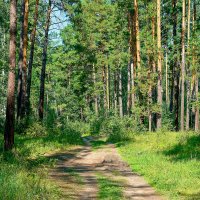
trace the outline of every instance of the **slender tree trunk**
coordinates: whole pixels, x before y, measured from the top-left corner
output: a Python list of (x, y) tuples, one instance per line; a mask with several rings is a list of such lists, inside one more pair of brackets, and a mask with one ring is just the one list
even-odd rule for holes
[(29, 4), (29, 0), (23, 0), (22, 3), (22, 13), (23, 11), (22, 18), (22, 22), (21, 20), (22, 26), (20, 42), (19, 68), (18, 89), (18, 117), (23, 118), (25, 115), (26, 97), (26, 90), (27, 72), (27, 54), (28, 36), (28, 22)]
[[(149, 128), (149, 132), (153, 131), (152, 130), (152, 108), (151, 110), (152, 103), (152, 87), (151, 83), (149, 83), (148, 98), (148, 112)], [(150, 57), (148, 56), (149, 69), (148, 74), (148, 78), (151, 82), (152, 65), (151, 67), (151, 64)]]
[(168, 110), (169, 102), (169, 94), (168, 87), (169, 89), (168, 78), (168, 55), (166, 51), (166, 102), (167, 108)]
[(36, 29), (38, 18), (38, 14), (39, 0), (36, 0), (35, 6), (35, 10), (34, 19), (33, 28), (31, 34), (31, 42), (30, 53), (28, 69), (27, 86), (27, 101), (26, 110), (28, 116), (30, 112), (30, 99), (31, 87), (32, 71), (33, 62), (34, 54), (35, 41), (36, 33)]
[(139, 18), (138, 9), (138, 5), (137, 0), (134, 0), (134, 9), (135, 13), (134, 11), (135, 19), (135, 29), (136, 45), (136, 65), (139, 72), (140, 75), (141, 56), (140, 58), (140, 39), (139, 24)]
[[(199, 131), (199, 105), (196, 105), (195, 114), (195, 131)], [(197, 73), (196, 77), (195, 88), (196, 99), (196, 103), (199, 103), (199, 95), (198, 97), (199, 93), (199, 88), (198, 90), (199, 86), (199, 78)]]
[(115, 114), (119, 113), (117, 111), (117, 95), (118, 89), (117, 78), (117, 74), (115, 70), (114, 75), (114, 106)]
[(127, 95), (127, 114), (130, 115), (131, 111), (131, 96), (132, 92), (131, 90), (132, 86), (131, 77), (132, 76), (131, 73), (131, 67), (132, 61), (133, 49), (132, 44), (133, 46), (132, 42), (133, 44), (132, 35), (132, 27), (131, 20), (132, 20), (131, 16), (131, 12), (129, 10), (128, 15), (128, 30), (130, 35), (129, 36), (129, 47), (130, 59), (128, 63), (128, 77), (127, 90), (128, 94)]
[[(197, 56), (195, 52), (195, 48), (192, 49), (194, 49), (193, 53), (196, 55), (193, 55), (193, 61), (195, 68), (195, 88), (196, 102), (197, 104), (195, 110), (195, 131), (199, 131), (199, 105), (198, 106), (199, 102), (199, 80), (198, 65), (197, 67), (198, 63), (196, 61), (196, 56)], [(193, 22), (193, 29), (195, 35), (196, 33), (195, 34), (196, 29), (196, 11), (197, 13), (196, 8), (196, 1), (194, 0), (194, 7)]]
[[(186, 113), (186, 128), (187, 132), (189, 130), (190, 118), (190, 101), (191, 97), (190, 84), (190, 63), (188, 60), (187, 67), (187, 98)], [(188, 45), (187, 46), (188, 50), (187, 51), (189, 55), (190, 38), (190, 0), (188, 0), (188, 28), (187, 26), (188, 30), (187, 37), (188, 43), (187, 41)]]
[(104, 65), (102, 71), (102, 75), (103, 89), (103, 97), (104, 109), (106, 112), (107, 108), (107, 103), (106, 88), (106, 70)]
[(25, 116), (26, 100), (26, 94), (27, 78), (27, 55), (28, 39), (28, 22), (29, 6), (29, 0), (25, 0), (25, 4), (24, 17), (24, 29), (23, 46), (23, 60), (22, 77), (22, 91), (21, 104), (22, 102), (21, 109), (21, 117), (23, 118)]
[(131, 106), (133, 110), (135, 107), (135, 71), (134, 68), (135, 70), (133, 62), (131, 62)]
[(119, 101), (119, 112), (121, 119), (123, 116), (123, 108), (122, 93), (122, 73), (120, 69), (118, 72), (118, 76), (119, 90), (119, 97), (118, 95)]
[[(155, 24), (155, 16), (152, 16), (152, 33), (153, 49), (153, 54), (151, 58), (152, 60), (151, 59), (152, 65), (152, 71), (154, 75), (157, 73), (156, 70), (156, 64), (155, 59), (156, 55), (155, 51), (156, 47), (155, 36), (155, 27), (156, 29)], [(152, 89), (152, 102), (155, 102), (153, 103), (157, 102), (157, 90), (156, 86), (153, 86)], [(153, 123), (156, 128), (157, 117), (155, 113), (154, 112), (152, 116), (153, 119)]]
[(127, 114), (129, 115), (130, 114), (131, 106), (131, 64), (129, 61), (128, 66), (128, 71), (127, 69), (128, 73), (128, 77), (127, 90), (127, 94), (128, 92), (127, 97)]
[[(95, 94), (94, 97), (94, 101), (95, 107), (94, 105), (95, 109), (95, 114), (98, 115), (98, 101), (97, 94)], [(94, 89), (96, 86), (96, 74), (95, 67), (93, 64), (93, 79)]]
[[(176, 61), (175, 62), (173, 61), (172, 63), (172, 67), (171, 72), (172, 70), (171, 86), (170, 101), (170, 112), (172, 113), (174, 109), (174, 101), (175, 97), (174, 99), (175, 85), (176, 74), (175, 72), (176, 66), (175, 68), (176, 64)], [(172, 18), (173, 16), (173, 45), (175, 49), (176, 32), (177, 22), (176, 6), (176, 0), (172, 0), (173, 14)], [(178, 60), (176, 58), (175, 58), (175, 60)]]
[(45, 32), (44, 44), (43, 48), (42, 63), (41, 75), (40, 84), (40, 89), (39, 106), (39, 119), (42, 120), (43, 120), (44, 114), (44, 101), (45, 85), (45, 78), (46, 70), (47, 54), (48, 38), (50, 22), (51, 14), (51, 0), (49, 0), (49, 4), (48, 7), (46, 23)]
[(136, 35), (135, 14), (134, 16), (133, 11), (130, 11), (128, 16), (130, 37), (129, 42), (131, 57), (130, 61), (131, 73), (131, 106), (132, 110), (134, 109), (135, 105), (135, 85), (136, 69), (136, 59), (137, 61), (136, 54)]
[(22, 97), (22, 82), (23, 66), (23, 44), (24, 38), (23, 40), (24, 36), (24, 21), (25, 5), (25, 0), (22, 0), (21, 3), (21, 15), (20, 19), (21, 27), (20, 40), (19, 55), (18, 72), (18, 81), (17, 98), (17, 119), (19, 119), (21, 115)]
[[(173, 44), (176, 49), (175, 52), (175, 61), (173, 62), (172, 77), (172, 89), (171, 94), (170, 111), (172, 112), (174, 108), (175, 117), (175, 121), (174, 122), (175, 126), (175, 130), (178, 131), (179, 129), (179, 86), (180, 72), (177, 59), (177, 51), (178, 51), (176, 46), (177, 44), (177, 38), (176, 40), (177, 34), (177, 0), (172, 0), (173, 8)], [(173, 102), (174, 100), (174, 104)]]
[(107, 109), (109, 112), (110, 108), (110, 86), (109, 71), (109, 67), (107, 64), (106, 69), (106, 95), (107, 101), (106, 99), (107, 103)]
[(10, 3), (10, 36), (9, 55), (9, 68), (8, 81), (7, 98), (6, 117), (5, 125), (4, 140), (4, 149), (7, 150), (12, 149), (12, 148), (14, 144), (14, 131), (15, 105), (15, 77), (16, 57), (16, 45), (17, 25), (17, 1), (15, 0), (11, 0)]
[(184, 131), (184, 106), (185, 102), (184, 98), (185, 94), (185, 12), (186, 14), (185, 9), (185, 0), (182, 0), (182, 32), (181, 36), (182, 46), (182, 55), (181, 72), (181, 131)]
[(162, 125), (162, 70), (161, 49), (161, 28), (160, 7), (161, 7), (160, 0), (157, 0), (157, 46), (158, 52), (157, 69), (158, 74), (157, 97), (157, 102), (160, 108), (160, 112), (157, 115), (157, 129), (160, 129)]

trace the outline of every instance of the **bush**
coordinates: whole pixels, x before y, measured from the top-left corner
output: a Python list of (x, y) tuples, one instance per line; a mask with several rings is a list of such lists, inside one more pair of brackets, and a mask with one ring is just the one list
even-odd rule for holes
[(45, 126), (41, 125), (43, 124), (39, 122), (36, 122), (30, 125), (29, 126), (25, 131), (24, 133), (27, 135), (32, 136), (44, 136), (48, 134), (48, 132)]
[(66, 139), (69, 144), (79, 144), (81, 143), (81, 139), (82, 133), (77, 127), (77, 122), (75, 123), (69, 122), (65, 124), (64, 127), (62, 134), (64, 134), (65, 139)]
[(102, 123), (101, 130), (101, 134), (104, 134), (108, 136), (108, 140), (113, 142), (117, 142), (121, 141), (126, 140), (129, 138), (129, 131), (127, 130), (125, 122), (121, 118), (114, 116), (109, 118), (108, 118)]
[(96, 135), (100, 134), (102, 123), (104, 122), (104, 118), (102, 117), (94, 116), (90, 121), (90, 132), (92, 135)]

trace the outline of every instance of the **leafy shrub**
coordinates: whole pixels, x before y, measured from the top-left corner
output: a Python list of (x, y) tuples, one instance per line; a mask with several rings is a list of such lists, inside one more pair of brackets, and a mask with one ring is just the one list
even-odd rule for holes
[(63, 133), (65, 138), (69, 144), (80, 144), (81, 142), (81, 138), (82, 134), (80, 130), (79, 131), (76, 125), (76, 123), (70, 123), (70, 122), (64, 125), (64, 127), (63, 132), (61, 133)]
[(102, 124), (104, 122), (104, 118), (102, 117), (94, 116), (90, 121), (90, 131), (92, 135), (98, 135), (100, 133)]
[(117, 142), (125, 140), (129, 139), (128, 138), (128, 132), (126, 128), (126, 126), (124, 122), (121, 118), (113, 116), (114, 117), (107, 118), (102, 124), (101, 129), (101, 133), (106, 135), (108, 136), (108, 140), (113, 142)]
[(48, 134), (48, 132), (45, 126), (41, 125), (43, 124), (39, 122), (36, 122), (30, 125), (29, 126), (25, 131), (26, 136), (27, 135), (34, 136), (44, 136)]

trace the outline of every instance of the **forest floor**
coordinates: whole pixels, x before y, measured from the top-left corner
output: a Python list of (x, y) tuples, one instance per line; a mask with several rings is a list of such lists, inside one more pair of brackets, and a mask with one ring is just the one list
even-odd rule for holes
[(107, 143), (101, 140), (97, 140), (92, 137), (83, 138), (85, 145), (80, 147), (76, 147), (69, 151), (48, 155), (47, 156), (51, 158), (57, 158), (57, 163), (55, 168), (51, 169), (49, 173), (49, 178), (55, 183), (59, 186), (62, 195), (62, 199), (106, 199), (121, 200), (125, 199), (154, 200), (164, 199), (158, 195), (152, 187), (150, 187), (144, 179), (136, 173), (132, 172), (127, 163), (124, 162), (116, 150), (115, 145)]

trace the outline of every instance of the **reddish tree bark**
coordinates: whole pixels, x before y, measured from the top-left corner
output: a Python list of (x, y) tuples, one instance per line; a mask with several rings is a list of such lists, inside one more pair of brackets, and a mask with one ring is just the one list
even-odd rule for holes
[(4, 149), (7, 150), (12, 149), (12, 148), (14, 144), (14, 130), (15, 104), (15, 77), (16, 57), (16, 45), (17, 25), (17, 1), (15, 0), (11, 0), (10, 3), (10, 36), (9, 55), (9, 65), (8, 84), (7, 100), (6, 115), (5, 127), (4, 138)]

